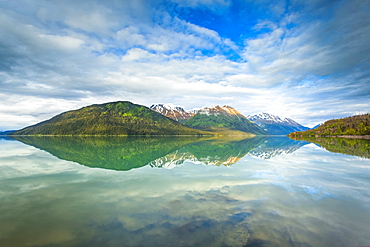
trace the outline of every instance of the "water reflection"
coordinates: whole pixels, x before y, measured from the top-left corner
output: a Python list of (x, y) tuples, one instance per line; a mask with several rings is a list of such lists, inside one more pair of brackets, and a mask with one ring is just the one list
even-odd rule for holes
[(296, 141), (289, 138), (283, 137), (270, 137), (265, 139), (263, 143), (249, 153), (249, 155), (259, 158), (264, 159), (270, 159), (276, 156), (284, 154), (290, 154), (294, 152), (303, 146), (308, 144), (310, 142), (302, 141)]
[(73, 161), (86, 166), (126, 171), (135, 168), (143, 167), (148, 164), (153, 167), (165, 167), (182, 164), (186, 161), (199, 162), (209, 165), (231, 165), (236, 163), (247, 154), (266, 159), (281, 154), (293, 152), (308, 142), (296, 141), (283, 137), (257, 137), (253, 138), (237, 137), (208, 137), (204, 138), (198, 137), (57, 137), (17, 136), (16, 139), (24, 143), (46, 151), (59, 158), (64, 160)]
[(154, 167), (162, 167), (182, 164), (186, 161), (199, 162), (209, 165), (216, 165), (218, 166), (223, 165), (228, 166), (236, 163), (248, 153), (255, 148), (262, 144), (267, 138), (244, 138), (235, 139), (235, 137), (225, 137), (221, 138), (215, 138), (189, 144), (165, 156), (151, 162), (150, 165)]
[(319, 145), (327, 150), (331, 152), (357, 156), (365, 158), (370, 158), (370, 139), (359, 139), (332, 137), (302, 137), (299, 139), (315, 143)]
[[(247, 154), (258, 150), (263, 152), (272, 148), (274, 140), (265, 138), (259, 139), (236, 140), (218, 139), (191, 139), (169, 140), (164, 149), (152, 151), (152, 157), (143, 159), (139, 164), (143, 164), (153, 158), (158, 159), (179, 153), (190, 153), (195, 161), (168, 169), (153, 169), (149, 166), (124, 172), (110, 170), (94, 169), (61, 159), (19, 142), (0, 140), (0, 246), (194, 246), (299, 246), (316, 247), (339, 246), (366, 246), (370, 241), (370, 180), (370, 160), (333, 154), (311, 144), (303, 146), (297, 151), (267, 159), (257, 159)], [(48, 148), (61, 155), (68, 154), (83, 161), (87, 157), (75, 155), (79, 151), (89, 152), (102, 163), (112, 155), (112, 161), (121, 154), (129, 152), (123, 142), (156, 148), (155, 140), (135, 140), (119, 139), (108, 144), (101, 138), (88, 138), (84, 141), (78, 140), (73, 146), (69, 140), (60, 147), (49, 138), (48, 145), (56, 145)], [(231, 166), (222, 165), (231, 157), (241, 157), (246, 151), (247, 155)], [(197, 164), (199, 158), (221, 167)], [(132, 148), (130, 152), (138, 152), (135, 157), (140, 157), (140, 151)], [(202, 153), (215, 150), (208, 155)]]
[(176, 150), (190, 143), (202, 141), (202, 138), (194, 138), (160, 137), (156, 138), (140, 137), (119, 137), (115, 136), (111, 137), (49, 137), (23, 136), (18, 136), (14, 138), (24, 143), (46, 151), (59, 158), (64, 160), (73, 161), (86, 166), (126, 171), (134, 168), (138, 168), (146, 165), (152, 161)]

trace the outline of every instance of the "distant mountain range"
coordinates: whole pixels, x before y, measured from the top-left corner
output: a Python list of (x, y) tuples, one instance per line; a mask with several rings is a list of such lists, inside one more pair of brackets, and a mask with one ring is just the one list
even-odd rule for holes
[[(238, 112), (233, 108), (229, 106), (222, 107), (218, 106), (211, 108), (206, 107), (197, 111), (195, 110), (186, 111), (183, 107), (170, 104), (157, 104), (150, 107), (153, 110), (193, 128), (204, 129), (210, 130), (211, 126), (214, 129), (223, 124), (226, 125), (225, 119), (220, 119), (224, 116), (239, 116), (238, 121), (245, 118), (257, 124), (260, 128), (253, 127), (251, 131), (247, 126), (248, 132), (256, 134), (282, 135), (286, 135), (292, 132), (308, 130), (309, 128), (304, 126), (289, 118), (280, 119), (282, 118), (266, 113), (261, 113), (254, 115), (250, 115), (246, 117)], [(232, 131), (246, 131), (246, 129), (242, 127), (233, 127), (229, 126)], [(198, 116), (193, 118), (197, 112), (201, 112), (202, 115), (207, 115), (208, 120), (204, 121), (206, 116)], [(217, 114), (217, 121), (211, 120), (211, 115), (216, 116)], [(248, 123), (247, 125), (254, 126)], [(233, 112), (234, 114), (229, 114)]]
[(186, 110), (182, 107), (171, 104), (157, 104), (153, 105), (149, 108), (126, 101), (120, 101), (101, 104), (91, 105), (83, 108), (62, 113), (50, 119), (17, 131), (4, 132), (4, 134), (15, 135), (216, 135), (285, 135), (295, 131), (299, 131), (309, 129), (290, 119), (286, 118), (282, 119), (276, 116), (270, 114), (264, 113), (246, 117), (242, 114), (230, 106), (205, 107), (201, 109)]
[(315, 129), (322, 125), (322, 123), (321, 123), (319, 124), (318, 124), (311, 128), (311, 129)]
[(0, 136), (5, 135), (7, 135), (11, 133), (17, 131), (15, 130), (9, 130), (5, 131), (0, 131)]
[(310, 129), (307, 127), (303, 126), (295, 121), (289, 118), (287, 118), (281, 119), (280, 117), (276, 116), (266, 113), (258, 113), (260, 114), (246, 116), (249, 120), (254, 122), (262, 128), (267, 132), (272, 135), (286, 135), (292, 132), (299, 131), (304, 131)]

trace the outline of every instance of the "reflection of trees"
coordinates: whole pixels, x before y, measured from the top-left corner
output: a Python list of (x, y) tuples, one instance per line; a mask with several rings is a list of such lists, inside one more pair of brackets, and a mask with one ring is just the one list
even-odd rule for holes
[(13, 137), (22, 142), (46, 151), (61, 159), (76, 162), (85, 166), (103, 168), (117, 170), (128, 170), (144, 166), (156, 159), (164, 156), (178, 149), (183, 146), (193, 142), (197, 142), (202, 140), (201, 138), (191, 137), (102, 137), (53, 137), (19, 136)]
[(366, 139), (355, 139), (332, 137), (299, 137), (299, 139), (315, 143), (321, 146), (330, 152), (341, 153), (349, 155), (353, 155), (362, 157), (366, 158), (370, 158), (370, 140)]

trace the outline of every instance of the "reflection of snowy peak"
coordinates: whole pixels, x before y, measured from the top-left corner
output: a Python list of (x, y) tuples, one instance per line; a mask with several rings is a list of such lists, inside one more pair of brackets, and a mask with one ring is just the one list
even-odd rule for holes
[(183, 107), (179, 106), (176, 106), (172, 104), (157, 104), (153, 105), (149, 108), (165, 116), (175, 120), (178, 121), (182, 120), (186, 120), (190, 118), (195, 115), (195, 113), (191, 111), (186, 111)]
[(257, 148), (249, 152), (248, 155), (262, 159), (269, 159), (273, 157), (285, 154), (289, 154), (294, 152), (295, 151), (301, 147), (299, 145), (299, 147), (283, 149), (267, 148)]
[(285, 118), (283, 119), (277, 116), (271, 114), (265, 113), (261, 113), (254, 115), (250, 115), (247, 117), (249, 120), (254, 122), (267, 131), (271, 134), (276, 135), (286, 135), (292, 132), (299, 131), (303, 131), (308, 129), (307, 127), (303, 126), (295, 121), (289, 118)]
[(279, 137), (275, 137), (269, 139), (259, 146), (247, 153), (251, 156), (262, 159), (269, 159), (273, 157), (286, 154), (290, 154), (294, 152), (303, 146), (307, 144), (307, 142), (303, 141), (297, 141), (286, 139), (280, 139)]
[(219, 166), (223, 165), (226, 166), (230, 166), (234, 164), (240, 160), (244, 155), (240, 157), (237, 157), (231, 156), (226, 159), (222, 159), (221, 157), (210, 157), (198, 159), (198, 161), (203, 163), (207, 165), (214, 165)]
[(181, 152), (178, 150), (174, 152), (150, 162), (149, 164), (151, 167), (162, 168), (171, 168), (175, 166), (180, 165), (187, 161), (193, 162), (193, 163), (197, 162), (197, 159), (191, 153), (185, 152)]
[(173, 168), (174, 166), (181, 165), (186, 162), (198, 163), (202, 163), (208, 165), (214, 165), (219, 166), (223, 165), (225, 166), (229, 166), (239, 161), (244, 155), (237, 157), (231, 156), (225, 159), (226, 158), (216, 157), (210, 157), (212, 156), (197, 158), (192, 154), (188, 152), (181, 152), (178, 150), (165, 156), (157, 159), (149, 163), (150, 167), (163, 168)]

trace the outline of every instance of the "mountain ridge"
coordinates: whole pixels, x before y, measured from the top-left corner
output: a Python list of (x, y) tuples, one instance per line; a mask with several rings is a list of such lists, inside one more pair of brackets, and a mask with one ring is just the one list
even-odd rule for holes
[(261, 128), (256, 124), (249, 121), (246, 117), (236, 110), (230, 106), (226, 105), (222, 107), (217, 105), (217, 106), (211, 108), (207, 107), (201, 109), (191, 118), (187, 120), (184, 124), (189, 127), (201, 130), (226, 134), (237, 135), (244, 134), (255, 135), (267, 135), (268, 133)]
[(183, 107), (174, 105), (175, 104), (166, 103), (168, 104), (154, 104), (150, 106), (150, 109), (159, 113), (165, 116), (182, 123), (186, 121), (188, 119), (195, 115), (196, 114), (190, 111), (185, 110)]
[(96, 104), (83, 107), (79, 109), (65, 112), (55, 116), (47, 120), (11, 133), (9, 135), (195, 135), (212, 134), (189, 128), (176, 121), (166, 117), (161, 114), (151, 110), (145, 106), (132, 103), (128, 101), (117, 101), (101, 104)]
[[(277, 116), (267, 113), (257, 113), (259, 114), (250, 115), (246, 116), (247, 119), (255, 123), (267, 132), (267, 134), (274, 135), (286, 135), (293, 132), (297, 131), (301, 131), (309, 129), (309, 128), (302, 125), (292, 119), (288, 118), (281, 118)], [(191, 118), (197, 113), (200, 112), (201, 114), (216, 113), (223, 108), (226, 112), (230, 113), (234, 112), (236, 116), (245, 117), (245, 116), (230, 106), (226, 105), (222, 107), (221, 106), (211, 107), (205, 107), (198, 109), (187, 110), (182, 106), (178, 106), (171, 103), (165, 104), (154, 104), (149, 108), (181, 123), (184, 123)], [(211, 131), (223, 131), (219, 129), (219, 130), (214, 129)], [(217, 107), (221, 109), (212, 109)]]
[(259, 114), (252, 115), (248, 115), (247, 117), (250, 121), (254, 122), (269, 133), (273, 135), (286, 135), (296, 131), (302, 131), (307, 130), (310, 128), (303, 126), (292, 119), (288, 118), (284, 118), (282, 119), (278, 116), (273, 115), (268, 113), (257, 113)]
[(309, 129), (288, 118), (282, 118), (267, 113), (245, 116), (232, 107), (227, 105), (188, 110), (181, 106), (177, 106), (173, 104), (153, 104), (150, 108), (127, 101), (117, 101), (100, 104), (95, 104), (78, 109), (61, 113), (47, 120), (11, 133), (3, 133), (13, 135), (167, 135), (208, 134), (200, 131), (206, 131), (222, 135), (286, 135), (295, 131)]

